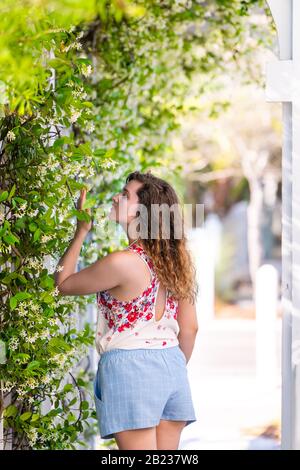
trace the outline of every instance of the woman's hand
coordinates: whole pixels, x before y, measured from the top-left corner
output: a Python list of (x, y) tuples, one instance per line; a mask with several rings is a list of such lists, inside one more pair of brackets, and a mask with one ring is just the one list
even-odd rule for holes
[[(84, 233), (86, 234), (92, 229), (93, 223), (93, 219), (89, 222), (82, 220), (77, 219), (77, 227), (76, 232)], [(80, 196), (77, 203), (77, 210), (83, 211), (83, 207), (84, 203), (85, 203), (87, 190), (85, 189), (81, 189)], [(89, 208), (84, 211), (87, 212), (90, 216), (91, 214), (91, 209)]]

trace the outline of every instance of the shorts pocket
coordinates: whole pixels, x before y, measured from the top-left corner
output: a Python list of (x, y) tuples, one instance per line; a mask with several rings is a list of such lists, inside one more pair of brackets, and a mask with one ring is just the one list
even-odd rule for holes
[(186, 357), (184, 353), (180, 347), (178, 345), (179, 352), (184, 362), (185, 366), (187, 365)]
[(96, 374), (96, 377), (94, 379), (94, 393), (95, 401), (100, 404), (104, 403), (103, 402), (102, 398), (102, 394), (101, 387), (99, 385), (99, 378)]
[(101, 395), (101, 391), (97, 383), (98, 381), (97, 375), (96, 378), (94, 380), (94, 397), (95, 409), (98, 423), (100, 430), (101, 428), (101, 424), (103, 420), (104, 406)]

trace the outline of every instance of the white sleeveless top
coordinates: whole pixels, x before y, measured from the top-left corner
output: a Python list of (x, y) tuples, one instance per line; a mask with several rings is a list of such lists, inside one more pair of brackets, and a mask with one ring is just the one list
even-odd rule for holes
[(155, 320), (155, 304), (160, 283), (155, 272), (153, 262), (142, 247), (134, 242), (126, 248), (137, 253), (147, 265), (151, 273), (151, 283), (140, 295), (128, 301), (121, 301), (115, 298), (106, 290), (97, 292), (97, 321), (95, 342), (97, 351), (100, 355), (104, 352), (116, 348), (126, 349), (145, 348), (165, 348), (175, 346), (179, 344), (178, 338), (179, 326), (177, 321), (178, 307), (178, 300), (174, 299), (167, 290), (166, 295), (165, 309), (163, 315), (159, 320)]

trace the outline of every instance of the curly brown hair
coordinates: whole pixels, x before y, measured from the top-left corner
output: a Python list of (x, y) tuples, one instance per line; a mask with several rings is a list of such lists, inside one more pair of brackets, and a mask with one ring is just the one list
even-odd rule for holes
[[(171, 292), (175, 299), (188, 299), (191, 303), (195, 303), (198, 292), (198, 285), (196, 279), (196, 272), (194, 264), (190, 254), (187, 248), (187, 241), (184, 229), (182, 212), (178, 197), (172, 186), (164, 180), (155, 176), (149, 170), (145, 173), (135, 171), (129, 174), (126, 179), (126, 183), (132, 180), (134, 180), (144, 183), (137, 191), (138, 201), (146, 208), (147, 216), (147, 222), (140, 213), (141, 233), (140, 239), (146, 253), (150, 256), (154, 264), (158, 278), (165, 287)], [(154, 203), (161, 207), (162, 203), (174, 208), (170, 212), (169, 233), (169, 237), (164, 237), (164, 232), (161, 211), (157, 216), (157, 212), (150, 210)], [(175, 224), (180, 224), (181, 235), (180, 238), (175, 238)], [(151, 227), (158, 226), (157, 238), (151, 237)]]

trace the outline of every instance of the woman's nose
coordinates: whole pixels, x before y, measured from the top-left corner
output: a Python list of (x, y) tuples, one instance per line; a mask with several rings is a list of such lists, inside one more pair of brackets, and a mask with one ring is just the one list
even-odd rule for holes
[(113, 202), (116, 204), (118, 199), (117, 195), (114, 195), (112, 198)]

